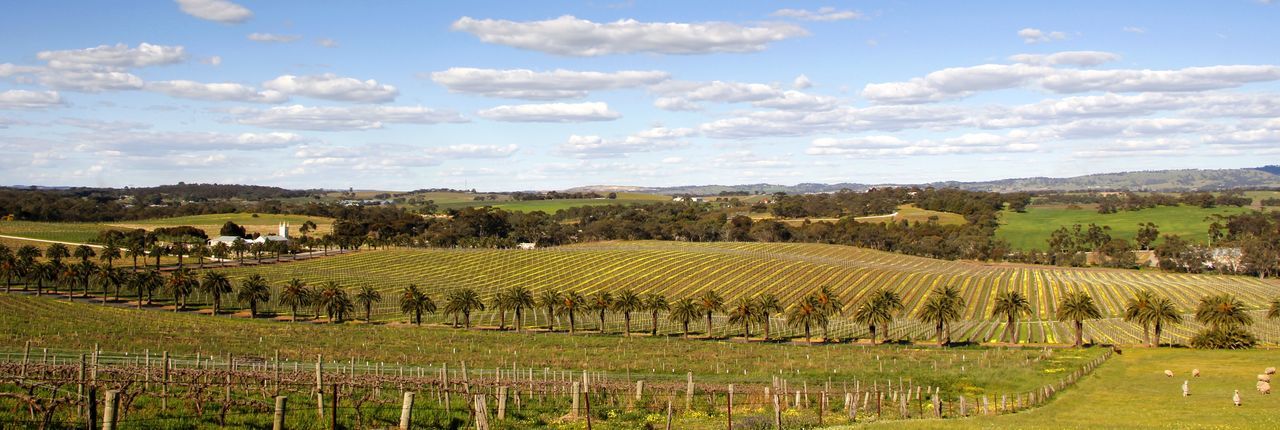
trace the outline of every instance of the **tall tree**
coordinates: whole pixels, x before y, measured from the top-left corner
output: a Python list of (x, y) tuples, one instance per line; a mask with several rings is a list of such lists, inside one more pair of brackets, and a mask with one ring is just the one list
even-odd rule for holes
[(803, 328), (806, 344), (811, 345), (811, 327), (814, 325), (820, 325), (826, 322), (827, 318), (821, 304), (815, 295), (811, 294), (803, 298), (789, 309), (786, 314), (787, 324), (794, 328)]
[(576, 326), (576, 312), (582, 309), (587, 303), (585, 298), (579, 293), (575, 291), (568, 291), (563, 294), (563, 300), (557, 312), (561, 315), (567, 315), (569, 319), (570, 331), (571, 335), (575, 334)]
[(327, 281), (321, 288), (317, 296), (317, 302), (324, 310), (331, 324), (335, 324), (341, 322), (347, 314), (351, 313), (354, 309), (354, 305), (346, 291), (336, 281)]
[(1172, 300), (1166, 297), (1156, 297), (1153, 302), (1149, 310), (1149, 316), (1147, 319), (1152, 323), (1154, 340), (1153, 338), (1152, 345), (1157, 347), (1160, 345), (1160, 341), (1164, 327), (1168, 324), (1180, 324), (1183, 320), (1181, 313)]
[(539, 293), (538, 300), (538, 304), (542, 306), (546, 309), (546, 313), (548, 320), (548, 332), (554, 332), (554, 325), (556, 312), (557, 308), (563, 300), (563, 294), (556, 290), (548, 288)]
[(421, 291), (416, 284), (410, 284), (401, 292), (400, 299), (400, 306), (401, 312), (412, 316), (412, 322), (417, 325), (421, 326), (421, 315), (424, 313), (434, 314), (437, 310), (436, 305), (430, 297)]
[(9, 293), (11, 289), (13, 277), (16, 271), (16, 259), (11, 248), (3, 244), (0, 244), (0, 272), (5, 278), (5, 292)]
[(659, 312), (669, 311), (671, 307), (666, 297), (660, 293), (646, 293), (643, 297), (643, 308), (651, 314), (651, 327), (650, 336), (657, 336), (658, 324), (658, 316)]
[(1152, 245), (1159, 236), (1159, 229), (1156, 224), (1149, 222), (1139, 223), (1135, 241), (1142, 250), (1150, 250)]
[(1057, 316), (1058, 320), (1066, 322), (1072, 322), (1075, 334), (1075, 338), (1074, 347), (1081, 347), (1083, 344), (1083, 321), (1090, 319), (1101, 318), (1101, 313), (1092, 298), (1087, 292), (1081, 291), (1073, 291), (1064, 294), (1058, 305), (1057, 312)]
[(62, 259), (67, 258), (71, 256), (69, 249), (66, 245), (59, 243), (55, 243), (47, 246), (44, 256), (52, 262), (59, 265), (62, 263)]
[(702, 313), (701, 308), (693, 299), (685, 298), (678, 300), (672, 304), (668, 318), (673, 322), (681, 323), (683, 330), (683, 337), (687, 339), (689, 336), (689, 326), (690, 322), (700, 317)]
[(113, 242), (109, 242), (99, 251), (98, 256), (100, 260), (106, 262), (108, 268), (113, 267), (114, 260), (121, 258), (121, 249)]
[(470, 328), (471, 324), (471, 314), (475, 311), (484, 311), (485, 305), (479, 294), (473, 289), (467, 288), (455, 291), (448, 296), (445, 308), (446, 313), (457, 315), (463, 315), (464, 328)]
[(138, 291), (138, 308), (141, 308), (143, 301), (143, 293), (145, 292), (147, 305), (151, 305), (153, 292), (164, 285), (164, 280), (161, 276), (159, 271), (153, 270), (145, 270), (132, 274), (130, 277), (135, 289)]
[(1017, 321), (1021, 316), (1030, 314), (1031, 310), (1030, 302), (1021, 292), (1014, 290), (1001, 291), (996, 297), (992, 310), (992, 317), (1001, 317), (1005, 319), (1006, 323), (1005, 332), (1002, 338), (1011, 343), (1018, 344), (1018, 332)]
[(307, 306), (311, 304), (311, 291), (307, 285), (301, 280), (297, 278), (292, 278), (281, 289), (277, 299), (279, 305), (288, 306), (291, 311), (291, 321), (297, 322), (297, 308), (303, 306)]
[(381, 302), (383, 298), (379, 291), (368, 285), (364, 285), (355, 296), (355, 300), (365, 311), (366, 319), (365, 317), (366, 323), (371, 323), (371, 311), (373, 304)]
[(213, 303), (213, 316), (219, 314), (221, 310), (221, 299), (223, 294), (228, 294), (232, 292), (232, 287), (231, 282), (225, 274), (217, 272), (205, 272), (202, 278), (200, 285), (200, 289), (211, 296)]
[(514, 303), (507, 290), (503, 290), (496, 293), (492, 299), (490, 306), (499, 312), (500, 320), (499, 331), (506, 331), (506, 320), (507, 312), (514, 309)]
[(1130, 299), (1126, 303), (1123, 315), (1124, 321), (1142, 325), (1144, 338), (1143, 342), (1150, 346), (1152, 345), (1150, 332), (1151, 324), (1151, 309), (1156, 298), (1155, 293), (1149, 289), (1144, 289), (1139, 291)]
[(951, 323), (962, 318), (965, 305), (965, 301), (957, 288), (949, 285), (936, 287), (932, 292), (929, 297), (918, 311), (916, 317), (922, 322), (934, 324), (939, 346), (947, 346), (950, 342)]
[(133, 271), (137, 271), (139, 266), (138, 261), (140, 256), (145, 258), (146, 254), (146, 244), (140, 240), (130, 240), (125, 250), (125, 255), (133, 260), (132, 261)]
[(742, 327), (744, 340), (750, 341), (750, 324), (758, 319), (758, 306), (755, 300), (749, 297), (741, 297), (730, 306), (728, 315), (730, 324), (740, 324)]
[(784, 311), (779, 299), (773, 293), (765, 293), (758, 297), (757, 302), (758, 318), (757, 322), (760, 324), (763, 331), (764, 339), (767, 342), (770, 338), (770, 323), (772, 315)]
[(642, 309), (643, 302), (640, 296), (631, 290), (625, 289), (618, 294), (613, 301), (611, 306), (612, 310), (623, 314), (624, 318), (624, 336), (629, 337), (631, 332), (631, 313)]
[(136, 272), (128, 272), (123, 268), (112, 268), (103, 271), (100, 277), (100, 282), (102, 282), (104, 291), (102, 301), (105, 305), (107, 301), (107, 295), (106, 291), (109, 286), (115, 290), (112, 295), (117, 302), (121, 297), (120, 291), (122, 286), (127, 280), (127, 274)]
[(820, 311), (824, 313), (826, 317), (821, 325), (823, 332), (823, 343), (829, 341), (829, 324), (833, 317), (839, 316), (844, 306), (843, 300), (838, 296), (830, 286), (822, 286), (814, 295)]
[(242, 280), (240, 288), (237, 293), (237, 301), (248, 304), (251, 312), (251, 318), (257, 318), (258, 303), (269, 303), (271, 298), (271, 291), (267, 280), (259, 274), (253, 274)]
[(1276, 298), (1271, 301), (1266, 317), (1269, 319), (1280, 319), (1280, 298)]
[(514, 286), (509, 289), (507, 294), (515, 313), (515, 332), (521, 332), (523, 325), (524, 310), (535, 306), (536, 302), (533, 293), (525, 287), (521, 286)]
[(904, 310), (904, 305), (899, 295), (893, 291), (882, 288), (872, 293), (855, 311), (853, 317), (856, 322), (867, 325), (871, 336), (872, 345), (877, 343), (877, 329), (882, 329), (887, 340), (889, 333), (889, 328), (899, 311)]
[(599, 321), (599, 332), (603, 334), (606, 330), (605, 321), (606, 313), (612, 308), (613, 298), (612, 294), (606, 291), (598, 291), (590, 296), (587, 304), (588, 309), (598, 313)]
[(718, 292), (708, 289), (698, 296), (697, 303), (699, 307), (705, 316), (706, 326), (706, 338), (712, 338), (712, 317), (715, 312), (721, 312), (724, 310), (725, 300)]
[(1246, 311), (1246, 305), (1234, 296), (1228, 293), (1223, 293), (1216, 295), (1206, 296), (1200, 301), (1195, 313), (1196, 320), (1215, 330), (1228, 327), (1238, 327), (1251, 325), (1253, 321), (1251, 316)]
[(181, 268), (171, 272), (166, 283), (168, 289), (174, 298), (174, 311), (178, 312), (186, 307), (187, 298), (199, 287), (199, 281), (195, 274), (188, 268)]

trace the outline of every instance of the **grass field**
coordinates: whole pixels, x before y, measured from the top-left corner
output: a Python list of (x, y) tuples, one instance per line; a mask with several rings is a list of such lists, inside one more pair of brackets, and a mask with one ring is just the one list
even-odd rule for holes
[(1069, 209), (1064, 206), (1030, 206), (1025, 213), (1006, 211), (1001, 214), (1000, 226), (997, 230), (996, 236), (1007, 241), (1016, 249), (1045, 249), (1052, 231), (1064, 226), (1079, 224), (1086, 226), (1091, 223), (1111, 227), (1111, 236), (1132, 241), (1136, 234), (1139, 223), (1152, 222), (1158, 225), (1161, 234), (1176, 234), (1193, 241), (1202, 242), (1207, 241), (1207, 233), (1210, 222), (1204, 219), (1213, 214), (1233, 214), (1249, 211), (1251, 208), (1224, 207), (1205, 209), (1188, 206), (1170, 207), (1164, 206), (1136, 211), (1122, 211), (1112, 214), (1099, 214), (1093, 208)]
[[(1052, 319), (1058, 298), (1066, 291), (1081, 290), (1090, 292), (1108, 319), (1087, 322), (1086, 337), (1101, 342), (1134, 343), (1141, 337), (1140, 327), (1118, 320), (1124, 302), (1141, 288), (1151, 288), (1172, 298), (1185, 313), (1203, 296), (1219, 292), (1232, 292), (1257, 310), (1280, 293), (1280, 283), (1247, 277), (1092, 269), (1053, 268), (942, 261), (836, 245), (747, 243), (609, 242), (529, 251), (487, 250), (389, 249), (287, 264), (228, 270), (234, 279), (258, 272), (277, 284), (296, 277), (314, 285), (333, 280), (348, 288), (371, 284), (388, 297), (374, 312), (383, 320), (400, 320), (395, 292), (414, 282), (438, 300), (448, 291), (464, 287), (476, 288), (486, 299), (505, 288), (521, 284), (535, 292), (550, 288), (588, 293), (629, 288), (641, 293), (657, 291), (673, 299), (695, 295), (713, 288), (731, 301), (772, 291), (787, 305), (824, 284), (833, 287), (845, 300), (844, 312), (850, 312), (866, 294), (881, 286), (900, 292), (908, 308), (903, 317), (913, 315), (932, 287), (948, 284), (960, 287), (969, 306), (962, 322), (956, 324), (954, 337), (986, 342), (998, 337), (1004, 325), (989, 318), (992, 302), (999, 290), (1018, 289), (1030, 298), (1034, 314), (1018, 326), (1024, 341), (1056, 343), (1069, 340), (1068, 326)], [(933, 337), (932, 327), (905, 318), (890, 329), (893, 336), (923, 340)], [(832, 336), (866, 338), (866, 328), (841, 318), (831, 324)], [(1273, 343), (1280, 338), (1276, 322), (1261, 322), (1256, 333)], [(1184, 339), (1199, 326), (1192, 323), (1167, 329), (1170, 339)], [(498, 314), (488, 311), (475, 317), (481, 324), (497, 325)], [(772, 323), (774, 333), (799, 334), (776, 318)], [(547, 324), (546, 312), (536, 308), (529, 316), (534, 324)], [(736, 335), (739, 328), (721, 323), (715, 335)], [(612, 315), (607, 329), (620, 332), (621, 317)], [(580, 316), (579, 324), (595, 328), (594, 318)], [(661, 330), (670, 333), (680, 328), (663, 320)], [(647, 318), (640, 318), (636, 324), (647, 328)]]
[(469, 206), (483, 206), (488, 205), (508, 211), (519, 212), (525, 212), (542, 211), (548, 213), (554, 213), (559, 210), (584, 206), (599, 206), (617, 204), (624, 204), (622, 205), (663, 202), (671, 201), (671, 197), (649, 194), (627, 193), (618, 193), (617, 199), (570, 199), (488, 202), (474, 202), (470, 204), (457, 204), (464, 207)]
[(216, 237), (222, 225), (228, 221), (232, 221), (246, 228), (249, 233), (257, 232), (262, 234), (275, 233), (280, 222), (289, 222), (292, 236), (300, 235), (297, 229), (308, 219), (317, 225), (316, 231), (308, 234), (323, 234), (331, 231), (333, 220), (329, 218), (291, 215), (236, 213), (238, 214), (216, 214), (154, 219), (112, 223), (63, 223), (20, 221), (0, 221), (0, 235), (6, 235), (37, 239), (84, 243), (94, 240), (102, 230), (113, 229), (151, 229), (184, 225), (189, 225), (203, 230), (211, 237)]
[[(919, 420), (846, 427), (841, 428), (949, 429), (1280, 429), (1280, 395), (1260, 395), (1254, 388), (1255, 375), (1267, 367), (1280, 365), (1280, 350), (1208, 351), (1177, 349), (1130, 349), (1112, 359), (1077, 385), (1044, 407), (1006, 416), (950, 420)], [(1231, 401), (1233, 390), (1240, 390), (1243, 406), (1235, 407)], [(1181, 383), (1189, 380), (1190, 396), (1182, 397)], [(1201, 369), (1201, 378), (1189, 377), (1190, 369)], [(1164, 369), (1173, 370), (1177, 375), (1171, 379), (1163, 374)]]

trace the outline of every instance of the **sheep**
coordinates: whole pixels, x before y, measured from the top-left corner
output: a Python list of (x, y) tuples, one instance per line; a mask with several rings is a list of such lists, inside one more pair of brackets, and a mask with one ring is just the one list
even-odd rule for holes
[(1200, 372), (1198, 368), (1192, 370), (1192, 376), (1195, 377), (1200, 377)]
[(1189, 390), (1188, 381), (1184, 379), (1184, 383), (1182, 385), (1182, 393), (1184, 397), (1190, 396), (1189, 395)]
[(1258, 375), (1257, 376), (1257, 380), (1261, 382), (1267, 382), (1267, 383), (1271, 382), (1271, 375), (1265, 374), (1260, 374)]
[(1242, 404), (1241, 398), (1238, 390), (1239, 389), (1235, 390), (1232, 398), (1233, 402), (1236, 406), (1241, 406)]
[(1273, 375), (1277, 372), (1275, 367), (1267, 367), (1264, 371), (1265, 374), (1269, 375)]
[(1170, 370), (1164, 370), (1164, 373), (1166, 377), (1173, 377), (1174, 375), (1174, 373)]
[(1270, 384), (1266, 382), (1257, 382), (1257, 390), (1262, 394), (1270, 394), (1271, 390)]

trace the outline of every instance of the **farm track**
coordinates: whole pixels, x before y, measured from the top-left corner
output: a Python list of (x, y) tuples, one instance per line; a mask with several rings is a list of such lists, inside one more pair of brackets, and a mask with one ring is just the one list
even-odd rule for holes
[[(1255, 309), (1280, 294), (1280, 284), (1248, 277), (1042, 267), (1013, 267), (966, 262), (944, 261), (834, 245), (755, 243), (693, 243), (648, 241), (595, 243), (537, 250), (481, 250), (389, 249), (296, 263), (225, 269), (233, 279), (259, 272), (276, 285), (295, 277), (313, 285), (332, 280), (350, 289), (367, 284), (383, 292), (385, 300), (373, 309), (376, 319), (399, 320), (397, 291), (414, 282), (439, 302), (448, 291), (466, 287), (477, 289), (486, 300), (504, 288), (520, 285), (536, 292), (550, 288), (583, 293), (631, 289), (639, 293), (658, 292), (672, 299), (695, 295), (712, 288), (730, 301), (771, 291), (786, 305), (823, 285), (833, 286), (845, 301), (844, 313), (849, 315), (867, 293), (881, 287), (895, 290), (903, 296), (907, 311), (890, 328), (890, 335), (924, 341), (934, 336), (932, 328), (909, 319), (928, 296), (929, 289), (942, 285), (960, 286), (968, 305), (964, 321), (956, 323), (956, 340), (986, 341), (1001, 334), (1003, 323), (990, 318), (991, 300), (1002, 290), (1017, 289), (1032, 299), (1033, 315), (1020, 322), (1024, 342), (1051, 343), (1069, 340), (1069, 327), (1052, 319), (1057, 300), (1067, 291), (1086, 291), (1095, 298), (1105, 318), (1086, 323), (1086, 338), (1115, 343), (1138, 343), (1142, 330), (1119, 320), (1124, 302), (1140, 289), (1150, 288), (1173, 299), (1186, 312), (1204, 295), (1222, 292), (1233, 293)], [(833, 337), (867, 337), (867, 330), (842, 317), (834, 319), (830, 327)], [(1258, 334), (1269, 343), (1280, 339), (1276, 323), (1259, 318)], [(1193, 323), (1167, 330), (1174, 341), (1181, 341), (1198, 327)], [(544, 308), (527, 312), (530, 325), (544, 325), (549, 321)], [(717, 316), (716, 336), (736, 335), (739, 329), (723, 323), (724, 316)], [(779, 318), (771, 322), (771, 330), (782, 335), (797, 335)], [(498, 313), (489, 310), (474, 317), (481, 324), (497, 324)], [(621, 315), (610, 315), (607, 330), (621, 332)], [(680, 328), (664, 319), (659, 330), (674, 333)], [(582, 314), (582, 327), (596, 329), (594, 319)], [(568, 322), (558, 317), (555, 323), (561, 328)]]

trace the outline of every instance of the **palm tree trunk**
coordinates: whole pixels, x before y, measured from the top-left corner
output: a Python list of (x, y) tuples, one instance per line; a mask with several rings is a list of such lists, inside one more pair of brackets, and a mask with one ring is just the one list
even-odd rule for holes
[(575, 334), (575, 327), (576, 325), (575, 314), (574, 310), (570, 309), (569, 313), (570, 329), (570, 333), (571, 335)]
[(470, 327), (470, 312), (464, 312), (464, 327), (469, 329)]
[(875, 345), (877, 342), (877, 332), (876, 327), (873, 323), (873, 325), (869, 325), (869, 332), (870, 330), (872, 344)]
[(749, 328), (749, 324), (748, 320), (744, 318), (743, 325), (744, 340), (748, 341), (749, 343), (750, 335)]
[(599, 314), (599, 322), (600, 320), (599, 331), (602, 334), (606, 333), (605, 332), (605, 311), (601, 310)]
[(1152, 346), (1151, 338), (1150, 333), (1150, 328), (1149, 324), (1144, 323), (1143, 326), (1144, 341), (1148, 347)]
[(371, 306), (370, 304), (366, 304), (365, 308), (366, 312), (366, 323), (371, 323)]
[(291, 314), (292, 314), (291, 318), (291, 322), (296, 322), (297, 320), (297, 306), (292, 304), (291, 309)]
[(501, 332), (501, 330), (505, 330), (505, 326), (506, 316), (505, 310), (500, 310), (500, 326), (499, 328)]
[(656, 311), (652, 311), (651, 318), (652, 323), (651, 332), (651, 337), (656, 337), (657, 331), (657, 320), (658, 312)]
[(1075, 347), (1082, 347), (1082, 334), (1083, 326), (1082, 321), (1075, 321), (1075, 330), (1076, 334)]
[(1160, 340), (1162, 332), (1162, 325), (1160, 321), (1156, 320), (1154, 324), (1154, 328), (1153, 332), (1154, 336), (1154, 346), (1158, 348), (1160, 344)]
[(688, 329), (689, 324), (686, 320), (684, 323), (683, 321), (683, 337), (686, 339), (690, 338), (689, 337), (689, 327)]
[(807, 345), (811, 345), (811, 340), (810, 327), (808, 323), (804, 324), (806, 343)]
[(707, 325), (706, 336), (708, 339), (712, 338), (712, 313), (707, 311), (706, 317)]
[(624, 312), (624, 337), (629, 337), (631, 331), (630, 328), (630, 316), (629, 312)]
[(770, 329), (769, 325), (770, 325), (769, 315), (765, 314), (763, 317), (762, 326), (765, 343), (769, 340), (770, 336)]
[(547, 307), (548, 323), (548, 332), (554, 332), (554, 308), (550, 306)]
[(143, 301), (143, 290), (140, 286), (137, 292), (137, 309), (141, 309)]
[(1006, 339), (1013, 344), (1017, 344), (1017, 332), (1016, 321), (1013, 315), (1009, 313), (1008, 317), (1006, 329)]
[(521, 331), (522, 321), (522, 307), (517, 307), (515, 311), (516, 321), (515, 330), (517, 333)]
[(256, 301), (250, 301), (251, 319), (256, 319)]

